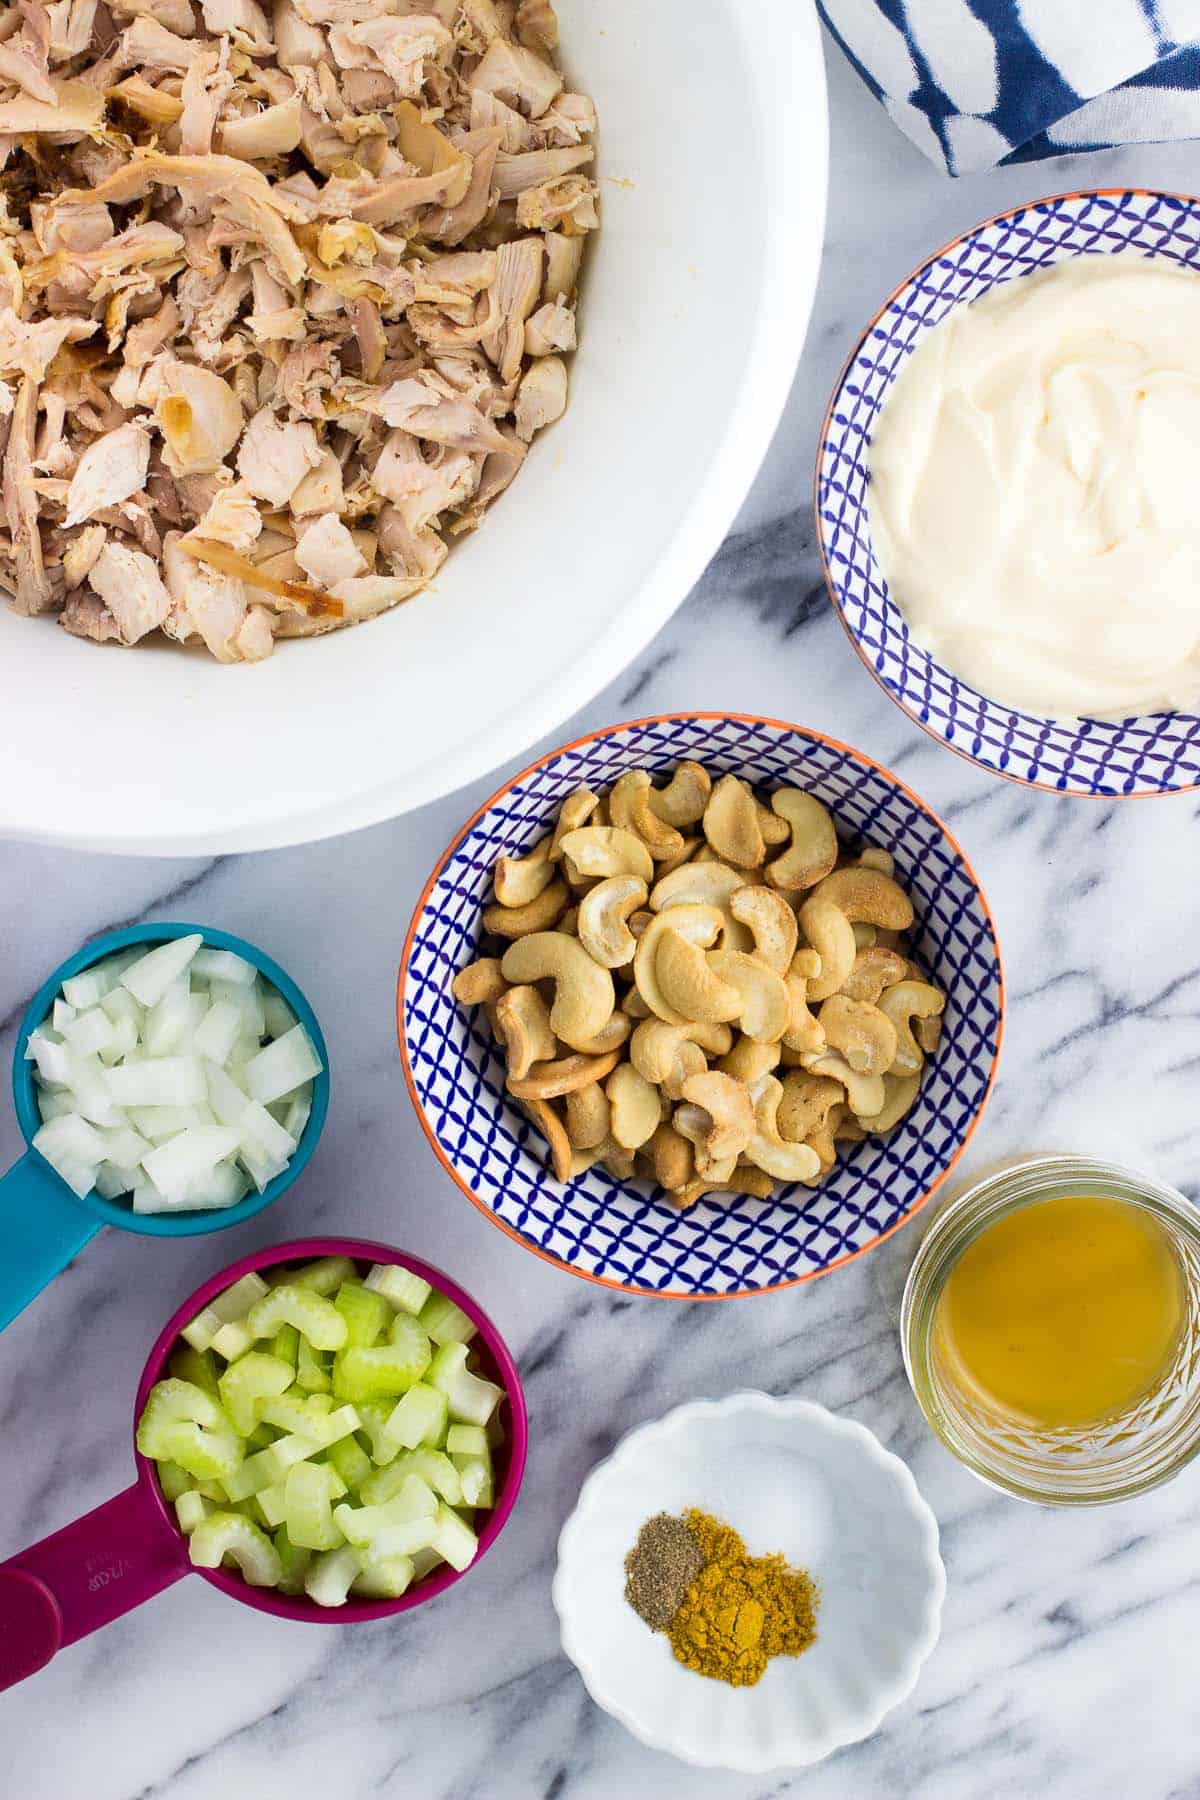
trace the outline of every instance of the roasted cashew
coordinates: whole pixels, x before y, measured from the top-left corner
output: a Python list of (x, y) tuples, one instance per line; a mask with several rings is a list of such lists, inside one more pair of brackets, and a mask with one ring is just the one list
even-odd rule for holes
[[(702, 948), (666, 922), (664, 930), (655, 934), (655, 976), (661, 996), (676, 1017), (693, 1022), (727, 1022), (740, 1017), (748, 1001), (743, 986), (725, 979), (715, 964), (709, 962)], [(717, 955), (731, 957), (739, 953), (713, 952)], [(661, 915), (667, 921), (672, 915)]]
[(497, 1001), (506, 990), (507, 985), (501, 973), (500, 960), (484, 956), (464, 966), (455, 976), (451, 985), (452, 994), (461, 1004), (472, 1006)]
[(518, 939), (506, 952), (500, 966), (505, 979), (515, 984), (554, 980), (555, 994), (550, 1023), (557, 1037), (574, 1049), (593, 1041), (607, 1024), (615, 1008), (615, 990), (610, 972), (596, 964), (578, 940), (557, 932), (543, 931)]
[(484, 932), (514, 940), (533, 933), (548, 932), (561, 916), (569, 903), (570, 896), (564, 881), (555, 879), (540, 894), (524, 906), (508, 907), (498, 903), (491, 904), (483, 909), (482, 923)]
[(668, 1099), (679, 1101), (683, 1084), (690, 1076), (702, 1073), (707, 1066), (704, 1052), (689, 1037), (691, 1026), (673, 1025), (656, 1017), (640, 1022), (630, 1041), (630, 1057), (632, 1065), (645, 1080), (661, 1088)]
[(745, 1036), (740, 1036), (736, 1044), (718, 1063), (719, 1070), (741, 1081), (748, 1087), (752, 1085), (763, 1075), (771, 1072), (779, 1063), (781, 1055), (781, 1045), (757, 1042)]
[(503, 906), (512, 908), (525, 906), (538, 897), (553, 880), (555, 872), (549, 858), (551, 839), (547, 836), (539, 840), (528, 854), (522, 857), (502, 855), (497, 859), (493, 873), (493, 885), (496, 901)]
[(551, 862), (558, 862), (562, 857), (561, 839), (568, 833), (583, 827), (595, 813), (599, 804), (599, 797), (589, 789), (583, 788), (576, 791), (566, 797), (561, 804), (548, 855)]
[(841, 907), (822, 895), (822, 889), (818, 889), (800, 908), (799, 923), (810, 945), (821, 958), (820, 974), (808, 983), (807, 997), (809, 1001), (823, 1000), (841, 989), (853, 969), (857, 953), (851, 922)]
[(494, 1003), (493, 1029), (505, 1047), (509, 1084), (526, 1076), (534, 1063), (547, 1061), (557, 1055), (558, 1045), (545, 1002), (534, 986), (523, 985), (510, 988)]
[(756, 800), (756, 814), (761, 835), (767, 848), (775, 848), (788, 842), (790, 834), (790, 828), (787, 820), (779, 816), (769, 807)]
[(878, 1006), (895, 1028), (898, 1042), (896, 1053), (890, 1068), (897, 1075), (917, 1075), (924, 1064), (924, 1054), (913, 1035), (911, 1021), (914, 1017), (923, 1020), (941, 1015), (945, 1005), (945, 997), (939, 990), (924, 982), (907, 979), (884, 991)]
[[(710, 1167), (722, 1165), (731, 1157), (736, 1161), (746, 1149), (755, 1130), (755, 1113), (748, 1089), (742, 1083), (727, 1075), (714, 1070), (691, 1076), (683, 1085), (683, 1099), (690, 1105), (700, 1107), (710, 1120), (710, 1126), (703, 1142), (703, 1165)], [(697, 1172), (703, 1174), (701, 1154), (697, 1151)]]
[(618, 1006), (602, 1029), (592, 1038), (575, 1046), (584, 1055), (601, 1056), (621, 1047), (629, 1038), (632, 1030), (631, 1021), (624, 1010)]
[(696, 1176), (705, 1181), (718, 1184), (731, 1176), (737, 1160), (736, 1156), (717, 1158), (709, 1157), (706, 1146), (713, 1123), (704, 1107), (689, 1103), (676, 1106), (672, 1120), (675, 1130), (692, 1144)]
[(758, 821), (756, 800), (748, 786), (736, 776), (727, 773), (713, 787), (703, 815), (704, 832), (710, 846), (724, 860), (740, 868), (757, 868), (765, 858), (765, 847)]
[(890, 1130), (903, 1119), (917, 1101), (921, 1077), (918, 1073), (903, 1075), (889, 1074), (884, 1077), (885, 1097), (881, 1110), (875, 1114), (862, 1117), (861, 1126), (872, 1135), (880, 1135)]
[(914, 911), (911, 900), (893, 879), (871, 866), (845, 865), (826, 877), (815, 891), (813, 898), (833, 902), (852, 923), (861, 921), (891, 931), (907, 931), (913, 923)]
[(860, 866), (874, 869), (891, 878), (895, 873), (895, 859), (889, 851), (878, 847), (869, 846), (861, 852), (858, 861)]
[(637, 875), (620, 875), (602, 880), (580, 899), (578, 916), (578, 937), (595, 961), (610, 969), (622, 968), (632, 962), (636, 949), (636, 941), (627, 924), (628, 915), (647, 900), (647, 884)]
[(676, 765), (671, 780), (664, 789), (650, 789), (649, 804), (653, 812), (667, 823), (677, 828), (695, 824), (702, 818), (712, 787), (711, 780), (706, 770), (698, 763), (685, 759)]
[(578, 905), (572, 905), (557, 922), (556, 930), (574, 936), (578, 936), (578, 919), (579, 909)]
[(643, 1020), (654, 1015), (635, 986), (626, 991), (621, 1000), (621, 1008), (629, 1019), (638, 1021)]
[(628, 830), (644, 843), (656, 862), (676, 858), (684, 848), (684, 839), (681, 832), (658, 816), (649, 805), (650, 777), (646, 771), (633, 768), (620, 777), (609, 794), (609, 813), (614, 826)]
[(885, 1093), (883, 1076), (877, 1074), (867, 1075), (855, 1072), (841, 1055), (831, 1051), (802, 1057), (802, 1066), (812, 1073), (827, 1076), (840, 1083), (845, 1090), (852, 1111), (859, 1117), (869, 1116), (882, 1108)]
[(612, 1138), (625, 1149), (634, 1151), (650, 1140), (662, 1120), (662, 1106), (658, 1090), (639, 1073), (631, 1063), (623, 1063), (608, 1076), (605, 1089), (610, 1109)]
[(732, 896), (753, 878), (720, 862), (699, 863), (693, 861), (659, 877), (650, 894), (650, 906), (657, 913), (682, 905), (707, 905), (718, 909), (725, 915), (720, 944), (723, 948), (750, 951), (753, 947), (753, 935), (735, 917), (731, 909)]
[(603, 1088), (598, 1082), (592, 1082), (567, 1094), (565, 1098), (566, 1134), (574, 1150), (592, 1150), (601, 1145), (609, 1134), (610, 1118), (609, 1104)]
[(797, 953), (788, 972), (784, 978), (789, 1000), (789, 1021), (783, 1038), (784, 1060), (788, 1060), (786, 1052), (800, 1053), (820, 1050), (825, 1044), (824, 1030), (808, 1005), (809, 990), (815, 979), (815, 971), (819, 971), (821, 958), (813, 951), (809, 949)]
[(902, 980), (907, 972), (907, 960), (895, 951), (874, 947), (859, 950), (851, 973), (839, 991), (852, 999), (877, 1005), (884, 990)]
[(832, 1109), (844, 1103), (845, 1095), (841, 1084), (829, 1078), (794, 1070), (785, 1075), (782, 1085), (782, 1095), (777, 1111), (777, 1122), (780, 1135), (791, 1141), (804, 1143), (817, 1131), (824, 1126)]
[(883, 1074), (892, 1067), (897, 1053), (897, 1032), (890, 1018), (876, 1006), (852, 999), (843, 994), (834, 994), (822, 1004), (818, 1018), (830, 1049), (840, 1053), (855, 1072), (861, 1075)]
[(758, 1042), (775, 1043), (780, 1041), (789, 1027), (792, 1011), (791, 997), (782, 975), (754, 956), (732, 951), (714, 950), (707, 955), (707, 967), (740, 995), (740, 1009), (735, 1016), (744, 1035)]
[(637, 875), (648, 885), (653, 877), (653, 863), (649, 850), (632, 832), (613, 826), (589, 825), (564, 834), (560, 846), (563, 855), (582, 879), (603, 879), (619, 875)]
[(668, 1122), (664, 1121), (658, 1127), (644, 1148), (651, 1161), (656, 1182), (666, 1190), (677, 1190), (684, 1187), (694, 1177), (694, 1157), (691, 1143)]
[(535, 1064), (522, 1078), (508, 1078), (507, 1088), (516, 1098), (549, 1100), (561, 1097), (588, 1085), (604, 1081), (616, 1067), (620, 1052), (615, 1050), (599, 1057), (576, 1054)]
[(798, 930), (796, 916), (782, 894), (762, 886), (739, 887), (728, 897), (728, 908), (735, 919), (748, 928), (753, 937), (753, 955), (781, 974), (789, 969), (797, 946)]
[(787, 1142), (780, 1134), (777, 1116), (783, 1093), (783, 1086), (773, 1075), (764, 1075), (751, 1090), (755, 1111), (755, 1132), (744, 1152), (745, 1159), (777, 1180), (788, 1182), (813, 1182), (820, 1172), (819, 1157), (807, 1145)]
[(933, 1053), (940, 1043), (944, 1020), (940, 1014), (917, 1020), (913, 1028), (916, 1039), (921, 1049), (928, 1055)]
[(691, 1023), (690, 1016), (672, 1006), (663, 992), (657, 974), (658, 951), (666, 931), (683, 936), (692, 943), (706, 948), (714, 943), (723, 929), (724, 916), (717, 908), (697, 905), (680, 905), (669, 909), (668, 913), (657, 913), (638, 941), (633, 967), (636, 990), (651, 1012), (673, 1024)]
[(554, 1176), (558, 1181), (564, 1183), (571, 1179), (573, 1158), (572, 1149), (563, 1124), (558, 1115), (549, 1103), (540, 1099), (528, 1099), (520, 1102), (522, 1109), (536, 1128), (544, 1137), (550, 1149)]
[(838, 852), (838, 840), (831, 815), (822, 802), (802, 790), (789, 788), (777, 791), (772, 797), (772, 809), (790, 826), (791, 844), (788, 850), (769, 864), (765, 875), (771, 886), (789, 891), (800, 891), (814, 886), (834, 869)]
[(702, 841), (698, 836), (689, 836), (682, 839), (682, 848), (675, 856), (663, 859), (656, 865), (659, 875), (665, 875), (686, 864), (693, 859), (701, 845)]

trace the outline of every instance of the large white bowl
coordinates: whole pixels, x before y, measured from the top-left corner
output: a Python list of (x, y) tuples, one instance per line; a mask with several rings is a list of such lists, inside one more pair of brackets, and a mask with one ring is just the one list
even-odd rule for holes
[(457, 546), (433, 590), (377, 621), (321, 640), (286, 644), (264, 665), (228, 668), (166, 646), (129, 652), (74, 642), (51, 622), (19, 619), (1, 600), (0, 834), (99, 849), (175, 855), (280, 846), (360, 827), (429, 801), (515, 754), (574, 711), (626, 666), (687, 594), (731, 523), (772, 437), (803, 341), (820, 259), (827, 171), (827, 130), (821, 46), (811, 0), (707, 0), (557, 0), (570, 73), (598, 101), (604, 228), (587, 267), (581, 336), (567, 418), (537, 445), (522, 476), (473, 538)]

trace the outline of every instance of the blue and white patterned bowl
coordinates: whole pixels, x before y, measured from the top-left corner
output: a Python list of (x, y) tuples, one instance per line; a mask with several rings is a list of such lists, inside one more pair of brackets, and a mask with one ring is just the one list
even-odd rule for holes
[[(550, 754), (510, 781), (477, 812), (440, 860), (418, 902), (403, 952), (398, 985), (398, 1028), (406, 1081), (435, 1154), (469, 1198), (511, 1236), (552, 1262), (607, 1285), (668, 1298), (727, 1298), (785, 1286), (821, 1275), (873, 1246), (909, 1219), (951, 1170), (974, 1130), (994, 1080), (1002, 1030), (1003, 984), (997, 937), (985, 898), (959, 847), (938, 819), (896, 777), (857, 751), (787, 723), (732, 715), (686, 713), (613, 726)], [(578, 787), (607, 788), (629, 767), (646, 767), (663, 778), (685, 756), (767, 787), (802, 785), (826, 802), (846, 839), (861, 838), (891, 851), (917, 911), (914, 947), (948, 997), (943, 1035), (912, 1113), (891, 1135), (855, 1146), (821, 1187), (783, 1186), (769, 1202), (741, 1196), (702, 1201), (682, 1213), (648, 1183), (620, 1182), (596, 1168), (563, 1187), (547, 1172), (541, 1138), (504, 1091), (504, 1060), (481, 1011), (463, 1010), (450, 994), (453, 976), (474, 957), (496, 856), (526, 852), (548, 827), (561, 799)]]
[(831, 595), (857, 653), (888, 694), (919, 724), (964, 757), (1011, 779), (1057, 792), (1109, 798), (1143, 796), (1189, 789), (1200, 784), (1200, 716), (1163, 714), (1107, 723), (1091, 720), (1056, 722), (999, 705), (947, 671), (911, 639), (903, 616), (890, 596), (872, 553), (867, 506), (868, 452), (875, 421), (903, 362), (924, 335), (958, 305), (978, 299), (1002, 282), (1076, 255), (1132, 250), (1200, 269), (1200, 199), (1154, 192), (1116, 190), (1067, 194), (1039, 201), (991, 219), (932, 255), (897, 289), (870, 323), (846, 364), (827, 413), (817, 456), (815, 506), (818, 542)]

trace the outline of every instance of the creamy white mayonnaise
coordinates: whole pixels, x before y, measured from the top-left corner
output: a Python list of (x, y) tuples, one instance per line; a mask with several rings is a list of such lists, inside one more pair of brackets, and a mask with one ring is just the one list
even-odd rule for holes
[(1004, 704), (1046, 716), (1123, 716), (1197, 707), (1200, 690), (1200, 274), (1126, 252), (1078, 257), (1003, 285), (979, 301), (955, 310), (909, 356), (882, 409), (870, 449), (869, 512), (875, 557), (916, 638), (944, 667)]

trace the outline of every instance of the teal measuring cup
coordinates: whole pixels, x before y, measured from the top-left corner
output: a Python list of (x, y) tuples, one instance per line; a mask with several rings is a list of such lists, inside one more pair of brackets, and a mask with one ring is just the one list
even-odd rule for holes
[[(0, 1329), (4, 1328), (83, 1249), (104, 1224), (148, 1237), (183, 1237), (205, 1234), (242, 1223), (276, 1201), (304, 1170), (316, 1147), (328, 1110), (330, 1080), (327, 1046), (309, 1001), (282, 968), (253, 945), (231, 934), (188, 923), (162, 923), (135, 926), (93, 940), (54, 971), (30, 1002), (18, 1030), (13, 1063), (13, 1092), (16, 1116), (29, 1150), (0, 1180)], [(32, 1065), (24, 1055), (30, 1033), (47, 1018), (64, 981), (125, 947), (158, 943), (200, 932), (207, 947), (229, 950), (253, 964), (282, 996), (309, 1035), (323, 1065), (314, 1083), (310, 1115), (288, 1167), (261, 1191), (221, 1210), (139, 1215), (125, 1199), (105, 1200), (95, 1189), (79, 1198), (31, 1144), (41, 1124)]]

